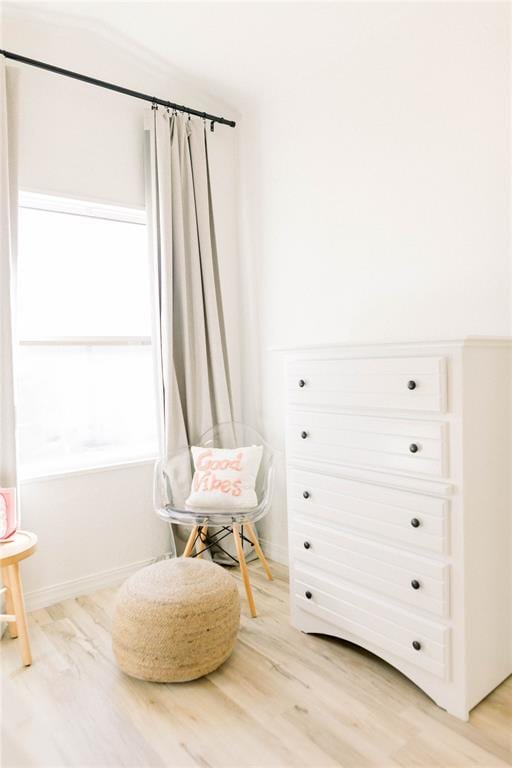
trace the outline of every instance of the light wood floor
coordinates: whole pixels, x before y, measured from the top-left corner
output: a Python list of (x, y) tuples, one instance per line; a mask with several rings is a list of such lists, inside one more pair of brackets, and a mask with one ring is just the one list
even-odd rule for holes
[(512, 678), (507, 681), (472, 712), (470, 723), (463, 723), (443, 712), (401, 674), (369, 654), (337, 640), (303, 635), (289, 626), (286, 571), (274, 564), (277, 580), (267, 583), (258, 564), (250, 564), (260, 617), (249, 619), (245, 601), (239, 642), (231, 659), (218, 671), (193, 683), (166, 685), (146, 683), (125, 677), (115, 666), (111, 650), (110, 619), (116, 590), (108, 589), (33, 613), (30, 618), (34, 663), (31, 668), (21, 668), (15, 640), (2, 640), (2, 765), (6, 768), (17, 766), (159, 766), (211, 768), (293, 766), (309, 768), (391, 766), (438, 768), (512, 765)]

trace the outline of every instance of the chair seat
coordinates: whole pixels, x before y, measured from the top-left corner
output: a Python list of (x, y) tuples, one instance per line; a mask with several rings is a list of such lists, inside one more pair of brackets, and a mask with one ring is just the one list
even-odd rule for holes
[(168, 522), (189, 525), (198, 525), (208, 523), (213, 526), (218, 525), (226, 525), (234, 523), (244, 524), (245, 522), (254, 523), (261, 519), (266, 513), (267, 509), (262, 505), (253, 508), (245, 509), (213, 509), (185, 507), (184, 509), (174, 507), (170, 505), (166, 505), (156, 510), (159, 517)]

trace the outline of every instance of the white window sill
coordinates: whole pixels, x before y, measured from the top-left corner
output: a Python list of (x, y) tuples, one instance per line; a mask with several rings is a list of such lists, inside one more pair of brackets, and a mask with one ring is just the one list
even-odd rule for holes
[(151, 336), (63, 336), (61, 337), (25, 338), (19, 340), (19, 346), (26, 346), (48, 347), (75, 346), (86, 347), (91, 346), (112, 346), (116, 347), (129, 346), (151, 346)]
[(19, 481), (22, 486), (29, 483), (64, 478), (69, 478), (75, 476), (95, 474), (95, 473), (112, 471), (146, 465), (153, 465), (157, 460), (157, 456), (131, 460), (125, 460), (118, 462), (113, 461), (104, 465), (64, 470), (59, 472), (49, 472), (44, 470), (39, 473), (31, 472), (24, 475), (21, 471)]

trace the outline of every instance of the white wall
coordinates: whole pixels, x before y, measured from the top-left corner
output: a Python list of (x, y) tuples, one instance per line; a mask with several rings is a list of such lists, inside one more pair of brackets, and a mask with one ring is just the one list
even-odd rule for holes
[[(31, 68), (16, 66), (15, 92), (11, 107), (17, 114), (19, 149), (19, 184), (22, 189), (140, 207), (144, 205), (143, 123), (148, 104)], [(168, 533), (166, 525), (152, 511), (152, 465), (146, 464), (97, 472), (84, 473), (25, 483), (22, 488), (22, 524), (39, 535), (39, 552), (24, 565), (25, 591), (32, 606), (95, 586), (94, 573), (104, 580), (124, 576), (130, 568), (167, 550)], [(85, 23), (60, 17), (53, 23), (36, 11), (24, 12), (22, 7), (5, 7), (2, 28), (2, 48), (122, 85), (217, 113), (233, 114), (233, 110), (202, 92), (198, 84), (123, 40)], [(219, 126), (209, 139), (218, 244), (237, 409), (239, 394), (239, 318), (238, 261), (237, 132)]]
[(24, 482), (22, 488), (22, 527), (36, 532), (39, 538), (38, 552), (23, 564), (23, 577), (28, 609), (37, 608), (119, 581), (166, 550), (168, 539), (167, 526), (152, 512), (152, 465), (142, 464), (81, 473), (72, 473), (58, 477)]
[[(507, 334), (511, 332), (510, 191), (510, 45), (509, 6), (505, 3), (333, 3), (315, 11), (314, 5), (294, 6), (292, 34), (300, 39), (302, 24), (312, 31), (300, 57), (282, 57), (287, 79), (279, 72), (258, 105), (244, 114), (241, 155), (246, 257), (246, 284), (257, 285), (257, 299), (245, 333), (260, 333), (261, 358), (252, 370), (248, 364), (247, 386), (258, 380), (258, 366), (262, 371), (262, 404), (255, 416), (274, 445), (283, 450), (283, 421), (282, 355), (271, 351), (273, 347), (377, 339), (463, 336), (469, 334)], [(281, 472), (273, 515), (264, 522), (264, 536), (277, 556), (285, 556), (286, 530), (284, 483)], [(247, 388), (248, 401), (258, 401)], [(321, 21), (323, 33), (315, 35)]]

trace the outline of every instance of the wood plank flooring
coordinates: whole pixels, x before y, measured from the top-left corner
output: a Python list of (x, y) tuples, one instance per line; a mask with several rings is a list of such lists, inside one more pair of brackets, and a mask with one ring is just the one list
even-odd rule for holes
[(287, 570), (273, 563), (276, 580), (267, 583), (259, 563), (251, 563), (250, 568), (259, 617), (251, 620), (244, 599), (242, 625), (236, 651), (222, 668), (205, 678), (187, 684), (161, 685), (132, 680), (117, 670), (111, 650), (110, 625), (116, 589), (107, 589), (32, 613), (29, 620), (34, 661), (32, 668), (21, 667), (16, 641), (5, 637), (0, 646), (2, 657), (1, 719), (2, 723), (1, 765), (5, 768), (30, 766), (51, 767), (169, 766), (173, 768), (271, 768), (279, 766), (302, 768), (363, 768), (395, 766), (406, 768), (467, 768), (512, 765), (512, 678), (505, 682), (472, 712), (470, 723), (464, 723), (443, 712), (396, 670), (364, 651), (337, 640), (301, 634), (288, 624)]

